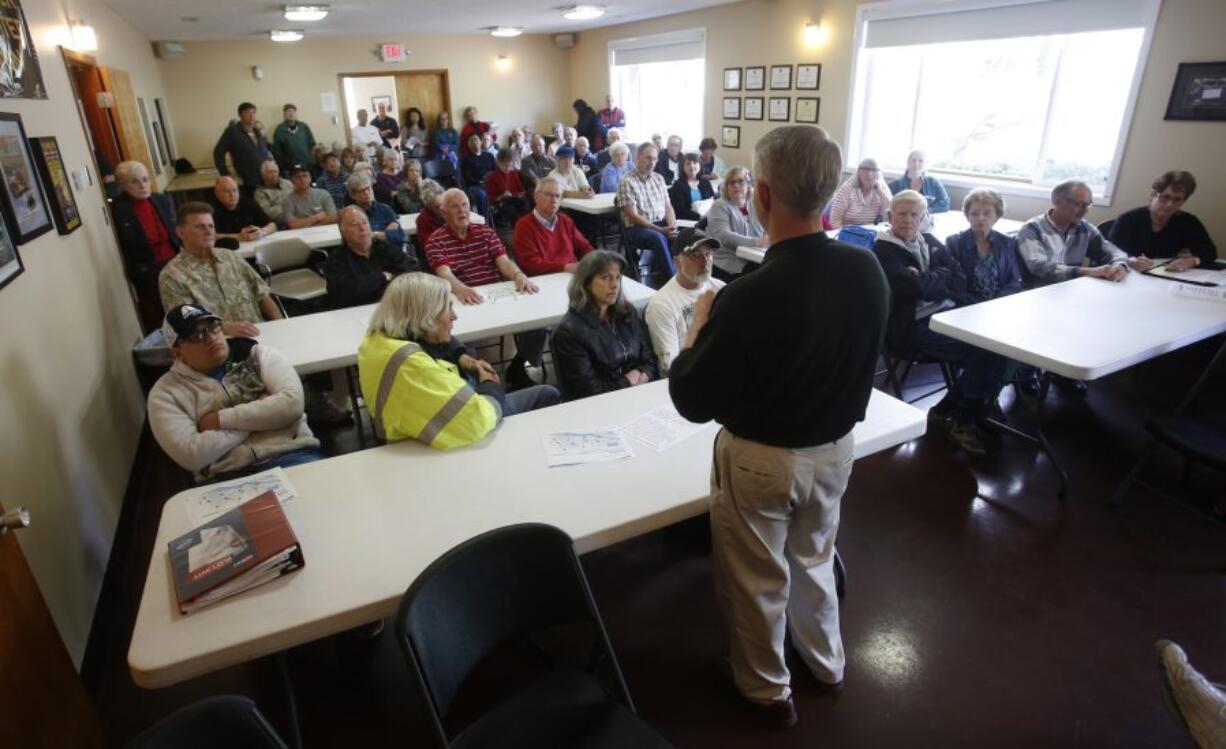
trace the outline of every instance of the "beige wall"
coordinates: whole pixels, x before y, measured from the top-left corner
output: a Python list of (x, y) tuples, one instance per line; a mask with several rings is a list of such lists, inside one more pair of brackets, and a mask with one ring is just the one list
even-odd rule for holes
[[(608, 88), (607, 43), (612, 40), (685, 28), (706, 27), (707, 33), (706, 131), (718, 140), (722, 123), (722, 70), (726, 67), (811, 62), (822, 63), (820, 124), (838, 141), (845, 142), (855, 10), (861, 0), (830, 0), (826, 2), (799, 2), (795, 0), (750, 0), (746, 2), (581, 33), (570, 58), (571, 96), (601, 102)], [(1226, 27), (1226, 4), (1219, 0), (1165, 0), (1148, 58), (1112, 205), (1092, 208), (1090, 219), (1099, 222), (1146, 201), (1152, 178), (1166, 169), (1185, 168), (1196, 174), (1201, 185), (1187, 207), (1201, 217), (1220, 248), (1226, 249), (1226, 124), (1211, 122), (1165, 122), (1162, 118), (1179, 62), (1223, 59), (1221, 30)], [(741, 125), (741, 149), (719, 149), (727, 164), (750, 163), (753, 144), (770, 127), (766, 122), (729, 122)], [(1021, 219), (1040, 213), (1046, 206), (1046, 201), (1013, 196), (1008, 199), (1008, 216)], [(802, 33), (806, 21), (820, 21), (827, 32), (826, 42), (816, 48), (805, 45)], [(952, 189), (954, 201), (960, 201), (965, 191)]]
[[(168, 102), (176, 129), (176, 141), (181, 152), (197, 166), (211, 163), (211, 152), (222, 129), (236, 114), (237, 104), (246, 99), (258, 105), (260, 118), (270, 130), (280, 121), (281, 106), (289, 100), (297, 105), (299, 118), (308, 124), (319, 141), (346, 140), (343, 117), (323, 114), (319, 94), (329, 91), (341, 99), (337, 74), (418, 69), (448, 69), (453, 121), (465, 106), (478, 105), (483, 118), (492, 119), (504, 128), (527, 123), (539, 128), (570, 111), (567, 53), (555, 47), (549, 35), (527, 35), (503, 41), (486, 35), (399, 37), (412, 52), (407, 63), (384, 64), (374, 56), (379, 44), (390, 40), (382, 37), (321, 37), (290, 44), (277, 44), (267, 41), (207, 42), (186, 43), (186, 57), (161, 62), (161, 71), (170, 95)], [(496, 66), (498, 54), (509, 54), (511, 67), (503, 71)], [(250, 71), (255, 64), (264, 68), (264, 80), (256, 82)]]
[[(0, 453), (0, 496), (9, 507), (22, 502), (30, 507), (34, 522), (17, 536), (69, 651), (79, 665), (92, 620), (142, 422), (144, 407), (131, 365), (130, 348), (140, 335), (100, 190), (97, 186), (75, 191), (84, 226), (65, 238), (52, 231), (18, 248), (26, 271), (0, 292), (0, 317), (6, 324), (0, 339), (0, 433), (5, 441)], [(49, 100), (5, 100), (3, 108), (21, 115), (27, 136), (56, 136), (68, 170), (75, 171), (92, 162), (59, 49), (69, 16), (82, 18), (95, 27), (100, 49), (95, 53), (99, 63), (124, 69), (130, 74), (135, 93), (150, 102), (164, 91), (148, 41), (100, 3), (90, 0), (72, 0), (68, 3), (23, 3), (49, 94)]]

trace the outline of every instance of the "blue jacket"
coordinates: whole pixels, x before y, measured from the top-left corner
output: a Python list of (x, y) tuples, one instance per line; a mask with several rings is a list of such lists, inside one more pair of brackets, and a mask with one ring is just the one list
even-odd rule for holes
[(384, 231), (388, 242), (397, 247), (403, 247), (407, 242), (407, 235), (402, 227), (389, 231), (385, 231), (385, 227), (392, 223), (399, 223), (400, 218), (392, 208), (384, 203), (375, 200), (370, 208), (363, 209), (367, 216), (373, 232)]
[[(921, 193), (928, 200), (928, 213), (942, 213), (949, 211), (950, 203), (948, 194), (942, 183), (934, 177), (924, 174)], [(905, 173), (899, 178), (888, 183), (891, 193), (895, 195), (900, 191), (911, 189), (910, 182)]]
[[(1016, 239), (993, 230), (989, 235), (991, 250), (997, 261), (998, 288), (996, 298), (1023, 291), (1023, 280)], [(966, 291), (956, 297), (955, 301), (961, 306), (987, 301), (989, 297), (985, 296), (974, 283), (976, 266), (978, 262), (978, 252), (973, 231), (968, 229), (958, 234), (950, 235), (946, 240), (946, 248), (958, 263), (967, 281)]]

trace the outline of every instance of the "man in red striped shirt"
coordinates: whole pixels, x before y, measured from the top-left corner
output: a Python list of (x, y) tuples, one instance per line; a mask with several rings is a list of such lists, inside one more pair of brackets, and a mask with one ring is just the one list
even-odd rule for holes
[(551, 175), (539, 183), (534, 194), (535, 210), (521, 219), (515, 225), (513, 244), (517, 256), (525, 271), (532, 276), (561, 272), (573, 272), (580, 257), (592, 251), (592, 245), (577, 228), (570, 217), (559, 211), (563, 192), (563, 187), (560, 179)]
[(456, 297), (464, 304), (479, 304), (484, 300), (473, 287), (509, 280), (514, 282), (516, 291), (522, 293), (536, 293), (539, 289), (509, 258), (496, 232), (488, 226), (470, 223), (468, 198), (462, 190), (453, 188), (446, 191), (441, 198), (441, 207), (446, 224), (431, 235), (426, 245), (427, 261), (435, 274), (449, 282)]

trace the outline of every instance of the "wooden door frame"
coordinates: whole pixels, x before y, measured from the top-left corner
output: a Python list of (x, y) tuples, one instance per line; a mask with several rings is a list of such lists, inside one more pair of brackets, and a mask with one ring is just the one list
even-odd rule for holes
[[(347, 144), (352, 145), (350, 126), (347, 119), (347, 113), (348, 109), (344, 83), (344, 78), (387, 77), (395, 78), (399, 75), (440, 75), (442, 79), (444, 109), (448, 112), (450, 120), (454, 128), (455, 118), (451, 111), (449, 73), (447, 69), (412, 69), (406, 70), (372, 72), (338, 73), (337, 78), (340, 95), (341, 116)], [(432, 124), (422, 123), (433, 129)]]
[[(71, 88), (76, 99), (82, 99), (75, 76), (71, 69), (73, 65), (91, 67), (99, 77), (100, 88), (109, 92), (108, 84), (101, 74), (101, 69), (95, 57), (59, 46), (59, 50), (64, 61)], [(97, 159), (97, 148), (96, 137), (88, 121), (83, 118), (84, 114), (78, 108), (78, 118), (88, 143), (92, 146), (90, 156), (96, 177), (97, 186), (106, 201), (106, 191)], [(112, 128), (111, 135), (121, 162), (125, 158), (124, 143), (117, 129), (118, 125), (111, 109), (106, 109), (106, 117)], [(118, 166), (117, 162), (112, 165), (112, 169)]]

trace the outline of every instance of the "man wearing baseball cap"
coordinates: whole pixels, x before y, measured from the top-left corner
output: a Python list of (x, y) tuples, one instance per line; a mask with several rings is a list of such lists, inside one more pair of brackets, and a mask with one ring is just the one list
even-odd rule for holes
[(555, 155), (557, 161), (556, 166), (547, 176), (559, 178), (564, 186), (563, 193), (563, 198), (591, 198), (594, 193), (584, 173), (575, 164), (576, 151), (570, 146), (564, 145), (559, 147)]
[(693, 234), (688, 244), (681, 242), (674, 244), (674, 257), (677, 272), (649, 301), (645, 311), (645, 317), (654, 350), (658, 358), (662, 376), (667, 375), (670, 364), (677, 355), (688, 334), (693, 317), (694, 304), (705, 291), (717, 292), (726, 284), (712, 277), (713, 252), (721, 247), (717, 239)]
[(148, 397), (148, 416), (152, 433), (166, 454), (201, 481), (310, 462), (326, 457), (308, 426), (304, 411), (304, 394), (298, 375), (279, 352), (248, 338), (225, 339), (221, 318), (205, 307), (193, 304), (182, 304), (169, 309), (163, 329), (176, 361), (154, 385)]

